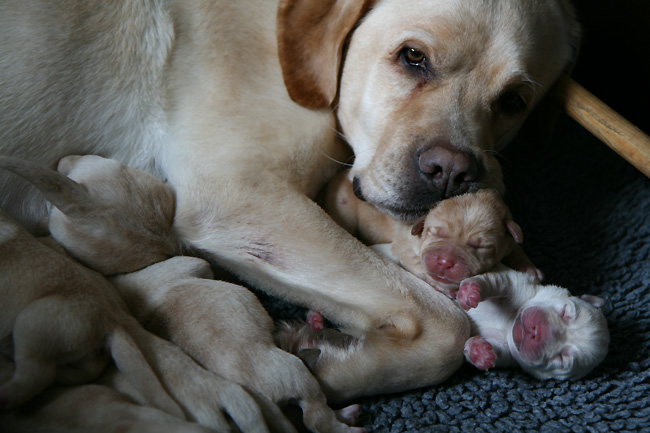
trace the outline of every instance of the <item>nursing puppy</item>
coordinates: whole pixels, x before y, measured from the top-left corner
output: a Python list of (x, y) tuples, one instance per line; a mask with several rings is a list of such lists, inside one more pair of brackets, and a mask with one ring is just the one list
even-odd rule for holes
[(478, 368), (485, 370), (492, 367), (519, 365), (530, 374), (541, 379), (578, 379), (586, 375), (604, 359), (608, 351), (609, 334), (605, 317), (600, 309), (605, 302), (599, 297), (587, 295), (580, 297), (572, 296), (567, 289), (551, 285), (541, 285), (534, 277), (502, 267), (500, 269), (470, 278), (463, 281), (458, 292), (457, 300), (461, 307), (468, 311), (475, 336), (466, 343), (464, 352), (467, 360)]
[(82, 266), (67, 256), (60, 246), (52, 241), (40, 241), (30, 235), (20, 226), (0, 211), (0, 272), (2, 279), (0, 286), (0, 338), (11, 350), (1, 354), (14, 360), (15, 370), (10, 380), (0, 386), (0, 409), (9, 410), (29, 401), (53, 383), (80, 384), (95, 380), (104, 370), (111, 357), (123, 375), (122, 381), (135, 389), (133, 395), (139, 403), (156, 407), (182, 420), (187, 418), (218, 431), (230, 431), (226, 414), (245, 432), (267, 432), (266, 425), (283, 427), (287, 424), (280, 412), (265, 402), (256, 400), (240, 387), (201, 368), (177, 347), (147, 332), (131, 314), (113, 286), (99, 274)]
[[(0, 422), (3, 432), (20, 433), (31, 433), (41, 431), (55, 431), (59, 433), (89, 432), (100, 433), (137, 433), (208, 433), (213, 431), (194, 423), (184, 421), (159, 409), (144, 406), (108, 386), (101, 384), (88, 384), (88, 385), (56, 387), (48, 390), (15, 410), (7, 412), (0, 412)], [(13, 374), (14, 364), (0, 355), (0, 384), (8, 381)]]
[(181, 417), (183, 413), (163, 387), (135, 342), (138, 324), (128, 313), (114, 288), (98, 274), (85, 269), (67, 257), (35, 239), (0, 210), (0, 273), (2, 280), (0, 287), (0, 340), (9, 342), (10, 352), (2, 353), (15, 361), (15, 371), (10, 380), (0, 386), (0, 410), (9, 410), (26, 402), (54, 383), (75, 384), (90, 382), (98, 377), (105, 368), (110, 358), (142, 390), (147, 403)]
[[(313, 201), (314, 196), (349, 157), (348, 147), (338, 139), (337, 123), (355, 155), (352, 173), (359, 195), (387, 213), (412, 221), (425, 214), (439, 200), (484, 186), (502, 187), (494, 150), (501, 149), (561, 73), (569, 67), (578, 38), (571, 9), (565, 0), (350, 0), (150, 1), (128, 0), (117, 2), (8, 0), (0, 8), (0, 154), (23, 157), (51, 167), (65, 154), (100, 154), (167, 179), (178, 197), (174, 226), (181, 239), (245, 281), (285, 299), (322, 312), (360, 338), (369, 333), (386, 334), (386, 338), (413, 338), (422, 325), (412, 299), (430, 288), (393, 264), (385, 262), (338, 227)], [(31, 228), (46, 214), (45, 202), (34, 189), (7, 175), (1, 175), (2, 207)], [(445, 354), (457, 351), (459, 342), (452, 338), (429, 352), (430, 382), (443, 381), (457, 364)], [(466, 330), (465, 318), (453, 314), (442, 296), (430, 306), (432, 314), (448, 319), (434, 326)]]
[[(58, 173), (24, 160), (0, 157), (0, 167), (11, 170), (33, 182), (53, 204), (47, 224), (52, 234), (73, 256), (85, 262), (88, 266), (106, 274), (122, 274), (111, 279), (135, 315), (149, 330), (174, 342), (206, 368), (277, 403), (297, 402), (302, 409), (305, 425), (315, 432), (360, 432), (365, 430), (350, 427), (337, 420), (335, 413), (329, 407), (317, 381), (298, 358), (277, 348), (272, 337), (273, 322), (255, 295), (243, 287), (214, 280), (208, 263), (198, 258), (184, 257), (164, 258), (181, 253), (181, 246), (175, 239), (172, 227), (175, 204), (173, 193), (164, 183), (150, 175), (98, 156), (69, 156), (61, 160)], [(357, 421), (358, 405), (339, 411), (339, 416), (349, 422)]]

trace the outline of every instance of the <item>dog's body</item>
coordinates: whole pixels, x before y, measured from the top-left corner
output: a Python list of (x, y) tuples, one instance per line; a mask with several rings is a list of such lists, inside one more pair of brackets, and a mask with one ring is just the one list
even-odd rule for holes
[[(148, 170), (168, 180), (178, 198), (174, 226), (181, 239), (256, 287), (317, 310), (366, 341), (365, 347), (377, 352), (392, 353), (396, 336), (412, 349), (413, 363), (427, 364), (427, 371), (414, 370), (409, 378), (397, 378), (383, 390), (394, 390), (442, 381), (460, 364), (451, 354), (461, 349), (469, 329), (465, 318), (443, 295), (431, 294), (429, 286), (379, 257), (340, 228), (311, 199), (350, 154), (336, 134), (337, 119), (355, 155), (352, 173), (358, 194), (384, 211), (409, 221), (423, 214), (440, 199), (484, 186), (502, 187), (494, 151), (501, 148), (571, 60), (577, 32), (569, 6), (562, 0), (517, 1), (415, 0), (340, 1), (282, 0), (279, 6), (275, 1), (172, 1), (74, 2), (9, 0), (0, 7), (0, 153), (27, 158), (51, 167), (64, 155), (92, 153), (115, 158), (127, 165)], [(8, 175), (1, 175), (2, 207), (31, 228), (47, 211), (43, 200), (31, 189)], [(378, 391), (382, 377), (379, 364), (365, 378), (338, 372), (325, 381), (330, 389), (345, 388), (341, 398)], [(425, 327), (429, 338), (444, 335), (421, 356), (414, 350), (426, 340), (411, 340)], [(417, 305), (427, 303), (426, 316)]]
[(601, 310), (604, 300), (587, 294), (579, 298), (571, 295), (566, 289), (550, 285), (542, 285), (532, 276), (503, 267), (494, 271), (464, 280), (461, 284), (457, 299), (462, 308), (467, 310), (472, 320), (474, 337), (467, 342), (465, 348), (466, 359), (479, 368), (486, 369), (493, 367), (518, 365), (537, 378), (577, 379), (587, 374), (604, 359), (608, 351), (609, 337), (606, 320)]

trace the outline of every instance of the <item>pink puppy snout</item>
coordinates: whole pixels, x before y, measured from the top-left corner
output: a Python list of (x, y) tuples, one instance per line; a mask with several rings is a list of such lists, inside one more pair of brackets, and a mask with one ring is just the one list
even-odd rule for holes
[(447, 283), (458, 284), (462, 280), (471, 276), (469, 270), (467, 263), (463, 258), (456, 254), (453, 248), (445, 249), (432, 249), (426, 250), (423, 254), (422, 260), (428, 274), (435, 280), (442, 283)]
[(518, 351), (523, 360), (529, 362), (538, 362), (542, 357), (544, 353), (544, 349), (546, 345), (552, 337), (551, 327), (547, 315), (544, 310), (534, 307), (526, 308), (516, 319), (512, 331), (513, 340)]

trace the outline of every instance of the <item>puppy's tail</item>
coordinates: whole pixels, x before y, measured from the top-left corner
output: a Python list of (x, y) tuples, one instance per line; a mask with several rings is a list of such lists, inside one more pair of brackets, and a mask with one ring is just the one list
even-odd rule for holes
[(54, 170), (27, 160), (14, 157), (4, 156), (0, 156), (0, 168), (7, 170), (21, 177), (33, 185), (44, 195), (46, 199), (60, 210), (63, 214), (68, 214), (80, 211), (89, 207), (91, 202), (90, 197), (87, 191), (83, 186), (64, 175)]
[(109, 337), (109, 347), (114, 361), (118, 369), (134, 386), (141, 394), (145, 401), (143, 403), (149, 404), (155, 407), (182, 419), (186, 418), (184, 412), (180, 407), (169, 395), (148, 363), (146, 359), (130, 335), (122, 328), (117, 328)]

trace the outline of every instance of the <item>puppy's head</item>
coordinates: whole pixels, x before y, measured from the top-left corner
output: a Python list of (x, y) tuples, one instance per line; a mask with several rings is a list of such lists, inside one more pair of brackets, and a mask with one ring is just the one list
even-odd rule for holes
[(586, 375), (604, 359), (608, 351), (609, 334), (605, 317), (600, 309), (604, 302), (601, 298), (593, 296), (576, 297), (569, 294), (568, 290), (554, 286), (544, 286), (531, 301), (518, 312), (508, 336), (509, 347), (513, 356), (526, 371), (539, 379), (578, 379)]
[[(486, 186), (502, 189), (500, 168), (494, 156), (515, 133), (535, 105), (570, 62), (577, 33), (572, 13), (563, 0), (520, 1), (516, 0), (431, 0), (323, 1), (317, 7), (305, 0), (284, 0), (279, 19), (280, 55), (288, 91), (294, 99), (306, 106), (319, 107), (333, 102), (336, 94), (338, 66), (343, 58), (337, 112), (344, 135), (355, 152), (355, 161), (352, 169), (356, 193), (384, 212), (409, 221), (423, 215), (439, 200)], [(286, 37), (298, 28), (302, 31), (300, 38)], [(347, 49), (343, 55), (343, 42), (352, 28)]]
[(177, 254), (178, 245), (172, 232), (175, 204), (173, 191), (160, 180), (149, 174), (122, 165), (116, 161), (96, 156), (69, 156), (59, 162), (58, 171), (76, 182), (88, 193), (62, 203), (53, 202), (57, 207), (52, 209), (49, 219), (49, 228), (53, 237), (74, 256), (92, 268), (107, 275), (134, 271)]
[(491, 269), (511, 252), (516, 243), (520, 243), (523, 237), (520, 228), (512, 219), (511, 213), (497, 192), (490, 189), (485, 189), (444, 200), (434, 207), (425, 219), (415, 225), (413, 229), (414, 241), (419, 242), (419, 253), (422, 265), (426, 271), (425, 280), (444, 291), (457, 289), (460, 281)]

